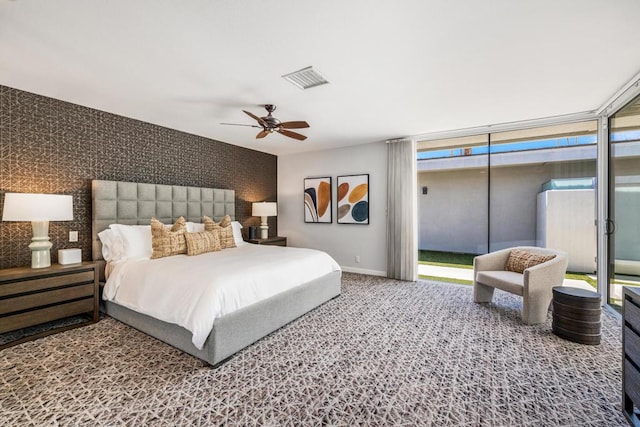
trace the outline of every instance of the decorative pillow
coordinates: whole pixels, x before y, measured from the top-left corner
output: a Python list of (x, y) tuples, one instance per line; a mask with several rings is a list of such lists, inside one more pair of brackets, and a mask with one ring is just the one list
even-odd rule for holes
[(217, 233), (213, 231), (204, 231), (202, 232), (188, 232), (184, 234), (187, 246), (187, 253), (189, 256), (202, 254), (208, 252), (220, 251), (221, 249), (220, 241)]
[(115, 232), (122, 241), (122, 253), (120, 254), (122, 259), (143, 257), (148, 258), (152, 255), (151, 234), (151, 230), (149, 225), (134, 225), (112, 224), (108, 227)]
[(152, 251), (152, 259), (187, 253), (186, 240), (185, 241), (186, 225), (185, 217), (179, 217), (169, 231), (166, 229), (163, 223), (154, 218), (151, 219)]
[(555, 258), (556, 254), (548, 255), (540, 255), (517, 249), (513, 249), (510, 253), (509, 257), (505, 266), (505, 270), (519, 273), (523, 273), (527, 269), (536, 265), (541, 264)]
[(225, 215), (219, 223), (217, 223), (207, 216), (203, 216), (203, 222), (205, 225), (205, 231), (213, 231), (218, 233), (220, 244), (222, 249), (231, 248), (236, 247), (236, 246), (233, 234), (233, 229), (231, 223), (231, 219), (229, 215)]

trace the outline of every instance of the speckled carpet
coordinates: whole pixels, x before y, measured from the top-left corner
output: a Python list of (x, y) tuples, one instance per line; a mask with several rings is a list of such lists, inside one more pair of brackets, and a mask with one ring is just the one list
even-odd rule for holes
[(603, 334), (600, 346), (586, 346), (563, 340), (550, 332), (550, 315), (546, 325), (526, 326), (520, 322), (521, 299), (497, 290), (493, 305), (478, 305), (472, 302), (472, 287), (419, 281), (411, 283), (354, 274), (343, 274), (343, 294), (241, 352), (218, 368), (211, 368), (200, 361), (108, 317), (94, 324), (0, 351), (0, 425), (129, 425), (133, 426), (178, 425), (318, 425), (549, 426), (608, 426), (625, 424), (620, 408), (621, 378), (620, 326), (612, 315), (603, 313)]

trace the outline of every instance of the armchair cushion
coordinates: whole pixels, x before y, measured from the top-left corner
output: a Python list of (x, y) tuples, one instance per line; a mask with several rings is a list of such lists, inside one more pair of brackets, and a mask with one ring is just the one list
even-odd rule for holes
[(476, 281), (488, 286), (512, 293), (518, 295), (523, 296), (524, 284), (524, 277), (522, 274), (509, 271), (478, 271), (476, 275)]
[(504, 269), (511, 272), (522, 273), (527, 269), (536, 265), (541, 264), (555, 258), (555, 254), (548, 255), (540, 254), (536, 254), (518, 249), (512, 249), (508, 258)]

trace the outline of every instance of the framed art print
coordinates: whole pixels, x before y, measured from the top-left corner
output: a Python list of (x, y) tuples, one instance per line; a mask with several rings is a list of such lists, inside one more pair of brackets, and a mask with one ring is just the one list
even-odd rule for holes
[(332, 223), (331, 186), (331, 177), (320, 177), (318, 178), (304, 178), (304, 221), (307, 223)]
[(369, 224), (369, 174), (337, 176), (337, 222), (340, 224)]

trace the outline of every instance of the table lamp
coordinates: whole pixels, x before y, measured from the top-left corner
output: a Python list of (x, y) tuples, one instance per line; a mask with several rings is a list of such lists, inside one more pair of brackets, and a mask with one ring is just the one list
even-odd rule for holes
[(71, 195), (16, 193), (5, 193), (4, 206), (2, 221), (31, 221), (33, 233), (32, 241), (29, 245), (32, 255), (32, 268), (45, 268), (51, 265), (50, 251), (52, 244), (49, 240), (48, 232), (49, 228), (49, 221), (65, 221), (73, 219), (73, 200)]
[(268, 231), (267, 216), (277, 216), (277, 202), (256, 202), (252, 204), (252, 216), (261, 216), (260, 235), (260, 239), (268, 239)]

